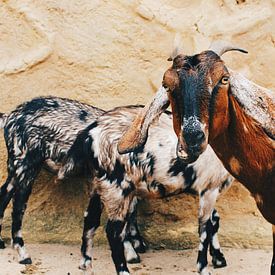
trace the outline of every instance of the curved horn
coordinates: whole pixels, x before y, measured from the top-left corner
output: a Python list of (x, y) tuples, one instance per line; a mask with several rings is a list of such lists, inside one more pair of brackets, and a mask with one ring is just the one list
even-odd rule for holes
[(168, 59), (166, 60), (169, 61), (173, 61), (175, 57), (179, 55), (181, 51), (182, 53), (183, 51), (183, 45), (181, 35), (178, 33), (176, 33), (173, 43), (173, 50)]
[(157, 92), (153, 100), (144, 107), (134, 120), (127, 131), (123, 135), (118, 144), (118, 151), (121, 155), (138, 149), (145, 144), (148, 134), (148, 129), (151, 123), (169, 106), (169, 102), (167, 92), (165, 88), (162, 85)]
[(179, 55), (180, 51), (179, 47), (175, 47), (172, 52), (168, 59), (166, 60), (169, 61), (173, 61), (175, 57)]
[(248, 53), (247, 51), (241, 48), (235, 46), (225, 41), (218, 40), (211, 43), (209, 50), (210, 50), (214, 52), (218, 55), (220, 56), (229, 51), (239, 51), (243, 53)]

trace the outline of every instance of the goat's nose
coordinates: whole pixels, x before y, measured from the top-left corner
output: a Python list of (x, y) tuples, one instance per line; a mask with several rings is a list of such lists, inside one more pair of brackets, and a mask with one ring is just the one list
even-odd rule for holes
[(205, 140), (205, 136), (204, 132), (199, 130), (200, 131), (196, 131), (188, 132), (184, 133), (184, 137), (187, 144), (192, 145), (200, 145)]

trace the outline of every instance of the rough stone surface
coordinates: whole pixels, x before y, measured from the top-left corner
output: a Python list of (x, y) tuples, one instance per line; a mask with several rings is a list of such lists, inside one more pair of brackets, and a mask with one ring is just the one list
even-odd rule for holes
[[(53, 95), (77, 99), (107, 109), (119, 105), (145, 103), (152, 97), (162, 78), (164, 71), (170, 64), (166, 60), (172, 50), (175, 36), (181, 37), (184, 53), (191, 54), (206, 49), (213, 39), (225, 39), (241, 46), (249, 51), (248, 56), (237, 53), (229, 53), (224, 56), (226, 63), (233, 69), (242, 73), (260, 85), (274, 90), (275, 36), (275, 2), (254, 0), (241, 1), (225, 0), (196, 1), (168, 0), (123, 0), (119, 1), (81, 0), (70, 1), (62, 0), (1, 0), (0, 5), (0, 86), (1, 112), (8, 112), (21, 102), (39, 95)], [(77, 180), (55, 185), (51, 176), (43, 172), (35, 186), (26, 217), (24, 231), (27, 241), (79, 242), (81, 233), (82, 218), (88, 195), (83, 195), (84, 186)], [(140, 211), (143, 229), (148, 241), (159, 247), (192, 247), (197, 244), (197, 199), (186, 195), (160, 201), (143, 203)], [(271, 239), (270, 226), (262, 220), (246, 190), (236, 184), (220, 201), (218, 209), (222, 213), (221, 233), (223, 244), (239, 246), (257, 246), (270, 245)], [(0, 176), (2, 183), (6, 175), (6, 151), (1, 132), (0, 139)], [(6, 217), (4, 230), (9, 237), (9, 215)], [(104, 241), (103, 234), (98, 234), (98, 242)]]

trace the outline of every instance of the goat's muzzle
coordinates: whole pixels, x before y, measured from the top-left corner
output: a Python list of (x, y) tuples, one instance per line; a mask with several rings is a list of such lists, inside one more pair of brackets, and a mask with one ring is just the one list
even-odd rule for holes
[(191, 131), (186, 130), (180, 133), (179, 137), (178, 135), (177, 155), (182, 161), (186, 163), (190, 163), (196, 161), (200, 154), (205, 150), (207, 145), (205, 133), (201, 130), (200, 129), (196, 129)]

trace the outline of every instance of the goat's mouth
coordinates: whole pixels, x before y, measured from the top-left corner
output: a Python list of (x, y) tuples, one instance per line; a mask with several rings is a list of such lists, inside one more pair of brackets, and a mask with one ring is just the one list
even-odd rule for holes
[(190, 163), (195, 162), (202, 153), (203, 153), (207, 146), (207, 145), (206, 141), (199, 145), (189, 145), (189, 146), (184, 143), (178, 142), (177, 148), (177, 152), (176, 153), (178, 158), (182, 161), (187, 164)]
[(186, 152), (182, 150), (177, 150), (177, 157), (182, 161), (187, 164), (191, 163), (196, 161), (202, 152), (191, 153), (191, 154)]
[(183, 153), (178, 151), (177, 153), (177, 157), (184, 163), (187, 164), (195, 162), (198, 158), (200, 154), (196, 155), (181, 154)]

